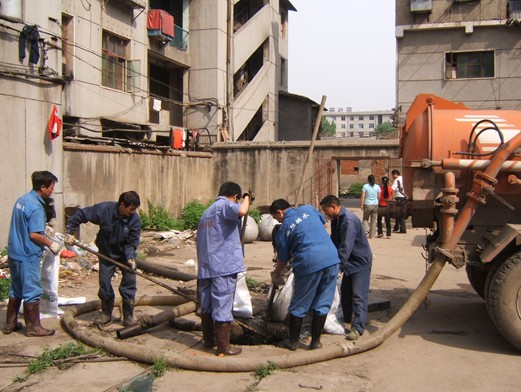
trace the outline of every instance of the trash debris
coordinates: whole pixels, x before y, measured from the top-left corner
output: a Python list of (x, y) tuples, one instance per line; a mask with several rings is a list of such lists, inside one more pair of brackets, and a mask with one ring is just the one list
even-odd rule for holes
[(60, 257), (63, 258), (73, 258), (77, 256), (77, 254), (75, 252), (71, 251), (65, 249), (60, 252)]

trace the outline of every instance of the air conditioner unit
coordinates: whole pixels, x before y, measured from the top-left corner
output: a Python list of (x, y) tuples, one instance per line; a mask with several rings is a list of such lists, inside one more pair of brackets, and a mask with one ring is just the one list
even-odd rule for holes
[(431, 13), (432, 11), (432, 0), (411, 0), (410, 5), (410, 9), (411, 13)]

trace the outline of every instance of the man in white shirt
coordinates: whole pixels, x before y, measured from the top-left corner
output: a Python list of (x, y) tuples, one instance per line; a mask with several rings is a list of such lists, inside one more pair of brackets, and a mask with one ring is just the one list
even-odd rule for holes
[[(393, 191), (394, 198), (398, 204), (403, 203), (406, 199), (404, 188), (403, 178), (401, 175), (399, 170), (395, 169), (391, 173), (393, 178), (393, 182), (391, 187)], [(403, 214), (401, 208), (397, 208), (396, 211), (395, 226), (394, 224), (393, 232), (406, 233), (406, 228), (405, 219)]]

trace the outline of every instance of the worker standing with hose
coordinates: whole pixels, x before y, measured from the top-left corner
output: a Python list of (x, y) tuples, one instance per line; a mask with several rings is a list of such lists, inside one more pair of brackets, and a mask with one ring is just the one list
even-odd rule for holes
[(241, 197), (241, 187), (233, 182), (225, 182), (220, 187), (217, 199), (204, 213), (198, 225), (196, 242), (198, 262), (198, 286), (203, 334), (203, 342), (207, 349), (217, 345), (216, 355), (220, 356), (241, 354), (241, 348), (229, 345), (234, 297), (237, 278), (237, 274), (245, 271), (240, 235), (240, 218), (248, 214), (249, 206), (253, 199), (250, 193), (244, 193), (240, 205), (238, 201)]
[[(100, 227), (95, 243), (101, 253), (125, 265), (129, 266), (131, 270), (120, 268), (123, 277), (119, 287), (119, 291), (122, 298), (123, 318), (123, 325), (128, 326), (134, 323), (133, 315), (135, 302), (136, 289), (136, 275), (132, 271), (136, 270), (136, 250), (140, 242), (141, 220), (136, 211), (140, 204), (140, 197), (135, 191), (129, 191), (121, 194), (117, 202), (102, 202), (95, 205), (77, 210), (75, 214), (67, 220), (67, 234), (64, 242), (68, 245), (74, 245), (76, 239), (73, 235), (81, 224), (89, 222)], [(96, 325), (103, 326), (111, 323), (115, 297), (114, 291), (112, 287), (111, 280), (115, 273), (116, 265), (100, 257), (99, 262), (99, 288), (98, 295), (102, 303), (102, 316), (95, 321)]]

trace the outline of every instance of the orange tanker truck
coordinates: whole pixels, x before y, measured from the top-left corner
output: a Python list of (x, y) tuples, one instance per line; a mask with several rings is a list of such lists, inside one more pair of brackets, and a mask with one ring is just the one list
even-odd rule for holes
[(405, 190), (408, 197), (406, 212), (411, 218), (412, 226), (418, 228), (431, 228), (432, 232), (427, 238), (428, 261), (441, 260), (458, 268), (465, 267), (471, 285), (484, 300), (491, 319), (504, 338), (517, 348), (521, 350), (521, 111), (497, 110), (471, 110), (464, 106), (433, 95), (422, 94), (417, 97), (408, 111), (405, 125), (401, 129), (400, 150), (402, 161)]

